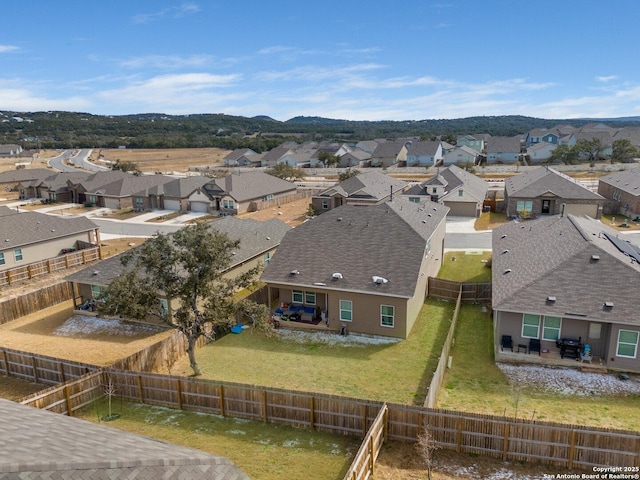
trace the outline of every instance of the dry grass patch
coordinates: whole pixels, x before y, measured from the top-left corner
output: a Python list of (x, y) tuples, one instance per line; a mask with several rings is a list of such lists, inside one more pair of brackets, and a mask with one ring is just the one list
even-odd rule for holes
[(506, 213), (487, 212), (483, 212), (480, 216), (476, 221), (474, 225), (475, 230), (480, 231), (486, 230), (490, 230), (506, 223), (510, 220), (507, 219)]
[(8, 377), (4, 375), (0, 375), (0, 398), (1, 398), (13, 401), (17, 401), (24, 397), (45, 389), (47, 388), (47, 385), (35, 383), (12, 377)]
[(217, 148), (187, 148), (183, 149), (94, 149), (90, 161), (103, 165), (107, 162), (134, 162), (142, 172), (187, 172), (190, 166), (200, 166), (205, 165), (220, 166), (224, 157), (230, 151)]

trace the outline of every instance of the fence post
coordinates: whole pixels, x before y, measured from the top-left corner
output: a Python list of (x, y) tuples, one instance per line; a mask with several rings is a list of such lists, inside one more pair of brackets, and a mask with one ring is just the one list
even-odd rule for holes
[(138, 391), (140, 403), (144, 404), (144, 398), (143, 393), (142, 380), (141, 375), (138, 375), (137, 377)]
[(457, 452), (459, 453), (461, 452), (462, 442), (462, 419), (459, 415), (458, 419), (457, 428)]
[(365, 403), (362, 407), (363, 425), (362, 424), (363, 437), (366, 436), (367, 430), (367, 413), (368, 407)]
[(566, 467), (570, 469), (573, 468), (573, 464), (575, 451), (576, 433), (576, 430), (572, 430), (570, 449), (569, 454), (568, 463), (568, 467)]
[(61, 362), (59, 362), (59, 369), (61, 382), (59, 383), (65, 383), (66, 381), (64, 369), (64, 364)]
[(38, 383), (37, 364), (36, 358), (33, 354), (31, 358), (32, 362), (32, 367), (33, 371), (34, 383)]
[(267, 394), (266, 390), (262, 390), (262, 394), (263, 418), (263, 422), (267, 423), (268, 419), (267, 414)]
[(505, 461), (507, 460), (508, 442), (509, 438), (510, 424), (506, 422), (504, 435), (503, 450), (503, 460)]
[(180, 379), (176, 379), (177, 395), (178, 407), (181, 411), (182, 409), (182, 394), (181, 383)]
[(369, 436), (369, 469), (372, 476), (374, 472), (374, 463), (375, 465), (374, 459), (373, 438), (373, 436)]
[(69, 391), (69, 387), (65, 384), (64, 390), (66, 402), (67, 412), (68, 416), (73, 416), (73, 414), (70, 396)]
[(315, 411), (314, 404), (314, 398), (312, 395), (309, 400), (310, 420), (310, 429), (313, 430), (315, 429), (314, 420), (314, 409)]
[(224, 397), (224, 391), (223, 386), (221, 383), (219, 391), (220, 401), (220, 405), (221, 415), (224, 416), (225, 416)]
[(5, 368), (6, 373), (7, 377), (9, 377), (11, 376), (9, 368), (9, 365), (8, 358), (6, 350), (3, 350), (3, 357)]

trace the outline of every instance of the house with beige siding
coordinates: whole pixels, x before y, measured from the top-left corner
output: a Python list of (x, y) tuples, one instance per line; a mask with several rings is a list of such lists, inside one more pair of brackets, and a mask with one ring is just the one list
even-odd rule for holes
[[(622, 238), (618, 232), (587, 216), (564, 215), (537, 219), (525, 223), (513, 221), (493, 230), (492, 295), (496, 360), (558, 364), (576, 364), (575, 359), (568, 360), (589, 345), (592, 356), (591, 363), (602, 365), (609, 369), (640, 372), (640, 300), (636, 292), (640, 291), (640, 247)], [(568, 343), (562, 339), (572, 339), (575, 350), (563, 352), (561, 346)], [(502, 338), (506, 335), (512, 339), (513, 349), (502, 347)], [(535, 342), (541, 349), (532, 351), (529, 347)]]
[(598, 184), (598, 193), (606, 199), (604, 206), (604, 213), (609, 214), (619, 214), (634, 218), (640, 216), (640, 168), (620, 171), (600, 178)]
[(343, 205), (352, 205), (365, 206), (376, 205), (388, 201), (395, 195), (399, 195), (409, 187), (408, 183), (375, 170), (359, 174), (342, 181), (312, 197), (312, 206), (315, 212), (321, 213)]
[(407, 339), (427, 296), (428, 277), (436, 275), (442, 263), (447, 207), (425, 200), (417, 205), (399, 196), (389, 202), (364, 208), (346, 205), (333, 209), (287, 232), (276, 253), (260, 278), (267, 284), (269, 298), (278, 297), (278, 303), (310, 310), (315, 317), (322, 319), (330, 330)]
[(96, 246), (100, 244), (99, 231), (98, 226), (85, 217), (64, 217), (40, 213), (33, 211), (17, 211), (5, 206), (0, 206), (0, 230), (2, 237), (0, 241), (0, 271), (6, 270), (49, 259), (77, 250)]
[(542, 215), (556, 215), (561, 213), (579, 215), (588, 215), (594, 218), (600, 217), (605, 199), (597, 193), (593, 192), (576, 180), (548, 166), (542, 166), (505, 180), (504, 198), (508, 217), (536, 218)]
[[(292, 228), (278, 219), (273, 219), (263, 222), (251, 219), (243, 219), (229, 216), (209, 223), (211, 229), (227, 234), (231, 240), (239, 240), (240, 246), (233, 254), (233, 260), (223, 275), (232, 278), (242, 274), (255, 267), (268, 265), (285, 234)], [(124, 268), (122, 261), (123, 253), (100, 262), (66, 277), (66, 280), (73, 283), (75, 293), (74, 304), (77, 309), (88, 300), (96, 300), (111, 281), (123, 272)], [(164, 298), (162, 302), (169, 315), (177, 306), (173, 300)]]
[(178, 211), (187, 211), (208, 212), (210, 207), (211, 201), (209, 197), (203, 192), (203, 186), (211, 181), (210, 178), (202, 176), (190, 176), (173, 179), (170, 179), (165, 183), (154, 185), (133, 195), (133, 204), (134, 210), (142, 211), (147, 210), (162, 209)]

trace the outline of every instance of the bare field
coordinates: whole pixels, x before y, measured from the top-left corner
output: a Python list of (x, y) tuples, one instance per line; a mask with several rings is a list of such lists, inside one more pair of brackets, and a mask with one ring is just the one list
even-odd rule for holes
[(221, 166), (223, 159), (230, 151), (216, 148), (194, 148), (192, 149), (94, 149), (90, 159), (97, 164), (103, 164), (107, 162), (134, 162), (142, 172), (187, 172), (190, 166)]

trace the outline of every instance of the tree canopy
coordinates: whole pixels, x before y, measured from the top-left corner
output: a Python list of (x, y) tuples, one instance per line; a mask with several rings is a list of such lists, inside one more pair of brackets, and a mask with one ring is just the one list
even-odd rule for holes
[(279, 178), (289, 181), (293, 181), (300, 180), (304, 178), (306, 174), (302, 169), (298, 167), (294, 167), (288, 164), (284, 163), (280, 163), (271, 168), (267, 170), (266, 169), (266, 173)]
[[(239, 247), (239, 241), (235, 241), (204, 223), (185, 227), (171, 235), (157, 234), (133, 251), (123, 255), (124, 272), (116, 277), (102, 294), (99, 309), (101, 313), (142, 320), (150, 316), (159, 317), (184, 334), (188, 345), (187, 351), (194, 375), (201, 375), (201, 370), (196, 360), (195, 351), (198, 339), (203, 336), (213, 339), (218, 331), (235, 323), (238, 311), (251, 318), (256, 326), (267, 329), (268, 312), (266, 306), (246, 301), (239, 302), (234, 299), (234, 293), (250, 285), (258, 274), (259, 266), (233, 277), (225, 276), (231, 264), (234, 253)], [(177, 300), (177, 308), (170, 314), (165, 308), (173, 300)]]
[(632, 145), (630, 139), (618, 139), (613, 142), (612, 146), (612, 150), (611, 163), (619, 162), (622, 163), (631, 163), (633, 159), (639, 157), (640, 153), (637, 148)]

